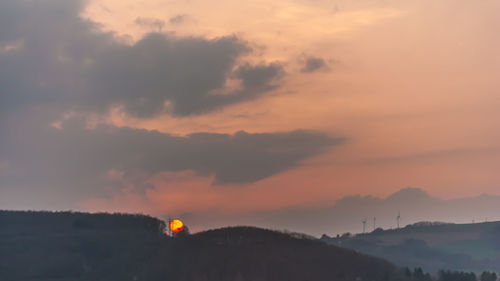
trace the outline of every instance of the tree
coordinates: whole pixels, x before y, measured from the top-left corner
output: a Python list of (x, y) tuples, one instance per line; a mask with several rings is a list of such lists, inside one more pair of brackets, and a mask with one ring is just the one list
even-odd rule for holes
[(408, 267), (404, 267), (406, 268), (403, 268), (403, 274), (409, 279), (411, 279), (412, 274), (409, 268)]
[(439, 274), (439, 281), (477, 281), (477, 278), (474, 272), (460, 272), (444, 271), (440, 271)]
[(497, 276), (496, 273), (487, 271), (486, 271), (482, 273), (480, 277), (480, 281), (495, 281), (497, 280)]

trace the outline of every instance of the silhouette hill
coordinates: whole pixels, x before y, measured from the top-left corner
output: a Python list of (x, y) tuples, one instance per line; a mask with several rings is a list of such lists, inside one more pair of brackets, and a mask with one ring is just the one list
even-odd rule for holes
[(348, 249), (344, 249), (299, 235), (248, 227), (223, 228), (175, 238), (165, 235), (165, 222), (148, 216), (121, 214), (95, 214), (63, 212), (0, 211), (0, 280), (59, 280), (63, 281), (78, 280), (180, 280), (205, 281), (246, 280), (301, 281), (328, 280), (351, 281), (370, 280), (374, 281), (409, 280), (395, 266), (381, 259), (367, 256)]

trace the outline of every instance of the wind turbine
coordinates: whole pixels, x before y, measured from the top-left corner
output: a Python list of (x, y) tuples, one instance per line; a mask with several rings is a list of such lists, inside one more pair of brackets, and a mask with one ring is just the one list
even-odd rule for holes
[(363, 228), (363, 233), (365, 233), (367, 219), (366, 218), (362, 220)]
[(376, 217), (373, 217), (373, 230), (377, 229), (376, 228)]

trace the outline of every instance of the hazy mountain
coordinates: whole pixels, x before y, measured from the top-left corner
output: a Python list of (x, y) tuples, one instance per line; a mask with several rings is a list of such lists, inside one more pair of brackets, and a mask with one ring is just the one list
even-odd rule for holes
[(167, 237), (163, 232), (165, 225), (161, 220), (141, 215), (101, 214), (0, 211), (0, 279), (12, 281), (21, 280), (65, 280), (107, 280), (111, 281), (134, 280), (202, 280), (206, 281), (245, 280), (301, 281), (328, 280), (350, 281), (359, 280), (387, 281), (396, 280), (409, 280), (391, 264), (383, 260), (361, 254), (300, 235), (283, 233), (248, 227), (224, 228), (176, 238)]
[[(245, 218), (239, 217), (233, 221), (225, 221), (226, 225), (237, 224), (241, 223), (269, 228), (288, 229), (294, 231), (315, 235), (319, 237), (323, 234), (333, 236), (347, 232), (358, 233), (363, 232), (362, 220), (367, 219), (366, 231), (373, 231), (373, 218), (376, 217), (376, 227), (381, 227), (385, 229), (396, 228), (396, 218), (399, 210), (401, 215), (401, 226), (422, 221), (440, 221), (458, 223), (464, 223), (491, 221), (500, 220), (500, 196), (484, 195), (474, 197), (446, 200), (430, 196), (420, 188), (405, 188), (385, 198), (355, 195), (342, 198), (330, 206), (322, 207), (312, 207), (294, 208), (270, 212), (265, 212)], [(215, 220), (202, 214), (192, 214), (185, 217), (197, 225)]]

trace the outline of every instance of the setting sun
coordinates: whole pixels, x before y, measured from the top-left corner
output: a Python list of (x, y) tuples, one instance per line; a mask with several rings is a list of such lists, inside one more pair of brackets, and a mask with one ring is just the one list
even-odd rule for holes
[(183, 228), (183, 222), (179, 220), (175, 219), (170, 222), (170, 228), (172, 232), (180, 232)]

